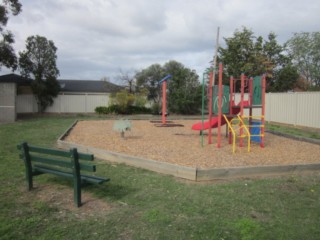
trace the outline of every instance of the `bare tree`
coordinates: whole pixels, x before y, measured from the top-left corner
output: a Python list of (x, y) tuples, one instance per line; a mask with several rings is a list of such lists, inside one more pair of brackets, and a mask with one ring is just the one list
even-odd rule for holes
[(121, 68), (119, 71), (119, 76), (118, 74), (117, 78), (124, 86), (128, 88), (129, 93), (134, 93), (136, 85), (136, 83), (135, 74), (131, 72), (128, 71), (124, 72)]

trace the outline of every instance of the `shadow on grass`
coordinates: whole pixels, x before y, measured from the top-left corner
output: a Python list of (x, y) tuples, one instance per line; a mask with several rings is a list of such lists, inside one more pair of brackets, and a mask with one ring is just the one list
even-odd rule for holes
[[(111, 181), (100, 184), (93, 184), (89, 183), (83, 186), (82, 189), (83, 190), (91, 194), (95, 197), (102, 199), (104, 198), (109, 199), (113, 201), (118, 200), (120, 200), (128, 195), (135, 193), (138, 189), (123, 185), (114, 183)], [(48, 175), (45, 180), (46, 184), (48, 184), (61, 185), (65, 187), (70, 187), (70, 191), (73, 191), (73, 184), (71, 179), (61, 178), (56, 176), (50, 175)], [(43, 183), (39, 182), (38, 184), (39, 186)], [(33, 179), (36, 180), (37, 183), (37, 179)]]
[(108, 198), (114, 201), (116, 200), (120, 200), (127, 196), (128, 195), (130, 195), (138, 191), (138, 189), (132, 188), (127, 186), (119, 185), (121, 184), (116, 184), (109, 182), (110, 183), (99, 185), (91, 185), (90, 187), (90, 191), (91, 193), (91, 190), (95, 197), (96, 196), (100, 198)]

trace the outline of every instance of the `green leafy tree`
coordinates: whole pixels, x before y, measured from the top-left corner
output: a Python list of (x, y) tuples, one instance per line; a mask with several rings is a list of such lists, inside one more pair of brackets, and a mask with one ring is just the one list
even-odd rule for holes
[[(236, 30), (233, 37), (228, 38), (224, 38), (227, 46), (225, 48), (219, 47), (219, 61), (223, 62), (228, 75), (238, 77), (243, 73), (247, 74), (253, 72), (254, 68), (255, 51), (254, 36), (252, 31), (244, 27), (242, 31)], [(259, 43), (262, 44), (262, 43), (258, 42), (256, 47), (258, 48), (263, 46), (259, 46)]]
[(286, 45), (287, 45), (289, 52), (293, 58), (293, 62), (298, 69), (299, 73), (309, 82), (310, 86), (320, 87), (320, 32), (303, 32), (301, 33), (295, 33), (293, 37), (287, 41)]
[(137, 84), (138, 88), (144, 88), (148, 90), (148, 99), (154, 102), (153, 111), (154, 113), (160, 110), (162, 88), (159, 82), (162, 78), (171, 73), (172, 77), (168, 80), (167, 87), (167, 99), (168, 109), (170, 112), (184, 114), (191, 114), (196, 113), (199, 111), (201, 104), (201, 87), (198, 76), (195, 71), (185, 67), (184, 65), (176, 61), (169, 61), (162, 66), (159, 64), (154, 64), (136, 73)]
[(118, 105), (122, 111), (125, 111), (128, 106), (132, 106), (133, 105), (135, 101), (135, 97), (134, 94), (130, 93), (129, 92), (129, 91), (125, 89), (115, 93), (111, 94), (110, 97), (110, 105)]
[(171, 74), (172, 78), (168, 82), (168, 107), (169, 111), (176, 113), (185, 114), (193, 114), (198, 112), (200, 108), (201, 104), (201, 98), (202, 94), (201, 87), (199, 80), (199, 77), (194, 70), (187, 68), (182, 64), (176, 61), (170, 61), (163, 66), (164, 70), (167, 74)]
[(260, 36), (256, 37), (252, 31), (244, 27), (242, 31), (236, 30), (233, 37), (225, 38), (226, 46), (225, 48), (219, 48), (219, 59), (224, 65), (227, 74), (224, 82), (227, 84), (230, 76), (239, 77), (243, 73), (250, 76), (254, 76), (266, 74), (269, 85), (274, 87), (277, 81), (278, 71), (285, 66), (290, 65), (291, 59), (285, 55), (285, 46), (278, 44), (275, 33), (270, 32), (266, 41)]
[(319, 91), (320, 89), (320, 87), (316, 88), (318, 87), (310, 87), (310, 85), (308, 81), (302, 76), (299, 73), (299, 77), (296, 82), (294, 86), (295, 89), (298, 89), (304, 91), (309, 91), (307, 90), (311, 91), (313, 90), (315, 91)]
[(276, 74), (277, 81), (274, 86), (274, 90), (280, 92), (288, 91), (294, 89), (294, 87), (297, 87), (299, 76), (298, 71), (296, 67), (292, 65), (287, 65), (279, 70)]
[(11, 14), (15, 16), (19, 14), (20, 13), (22, 9), (22, 5), (20, 4), (18, 0), (2, 0), (0, 6), (0, 32), (2, 37), (0, 40), (0, 70), (2, 66), (4, 66), (13, 70), (15, 70), (17, 66), (17, 58), (13, 49), (12, 44), (14, 43), (14, 39), (13, 34), (9, 31), (5, 31), (4, 29), (7, 24), (9, 17), (10, 12)]
[(56, 62), (57, 57), (56, 53), (57, 49), (52, 41), (48, 40), (44, 37), (40, 36), (29, 36), (26, 41), (26, 50), (22, 52), (19, 52), (19, 65), (22, 76), (27, 77), (33, 79), (31, 86), (37, 100), (39, 112), (44, 112), (46, 108), (52, 104), (54, 99), (58, 94), (60, 90), (60, 86), (57, 80), (57, 76), (59, 75), (59, 70), (57, 69)]
[(150, 100), (159, 105), (161, 93), (161, 87), (158, 83), (165, 75), (164, 71), (161, 65), (159, 64), (153, 64), (147, 68), (137, 72), (135, 76), (135, 77), (137, 81), (137, 88), (140, 89), (142, 88), (147, 90), (148, 91), (147, 96), (148, 100)]
[(145, 107), (148, 101), (147, 100), (148, 90), (144, 88), (141, 89), (138, 89), (140, 90), (135, 93), (135, 100), (134, 105), (140, 107)]

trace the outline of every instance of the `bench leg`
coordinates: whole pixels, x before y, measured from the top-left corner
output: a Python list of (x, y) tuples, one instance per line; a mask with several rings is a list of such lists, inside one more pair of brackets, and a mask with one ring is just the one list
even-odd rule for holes
[(27, 173), (26, 174), (27, 188), (28, 192), (29, 191), (33, 188), (33, 177), (31, 172)]
[(81, 206), (81, 184), (80, 167), (78, 153), (76, 148), (74, 148), (70, 150), (70, 151), (72, 155), (73, 170), (74, 186), (74, 202), (77, 208)]
[(81, 205), (81, 179), (77, 180), (75, 178), (74, 183), (74, 200), (76, 207), (80, 207)]
[(28, 144), (25, 142), (23, 143), (22, 144), (23, 159), (24, 161), (26, 174), (27, 190), (29, 190), (30, 191), (33, 187), (33, 180), (32, 167), (29, 152)]

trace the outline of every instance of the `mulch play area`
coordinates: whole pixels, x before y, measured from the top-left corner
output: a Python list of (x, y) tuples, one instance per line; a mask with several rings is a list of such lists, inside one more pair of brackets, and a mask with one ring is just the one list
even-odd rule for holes
[(203, 169), (226, 168), (257, 166), (266, 166), (320, 163), (320, 145), (309, 143), (282, 137), (267, 133), (265, 136), (265, 147), (261, 149), (258, 143), (252, 143), (251, 148), (251, 152), (247, 152), (247, 146), (241, 148), (237, 145), (236, 152), (232, 154), (232, 145), (228, 145), (227, 138), (223, 139), (221, 148), (216, 148), (216, 130), (213, 128), (213, 144), (207, 145), (207, 135), (204, 136), (204, 147), (201, 146), (201, 138), (198, 131), (191, 130), (191, 126), (197, 121), (193, 120), (174, 120), (175, 124), (184, 125), (177, 127), (156, 127), (155, 123), (145, 120), (132, 120), (132, 129), (125, 132), (125, 137), (121, 138), (120, 133), (113, 130), (114, 120), (101, 120), (93, 121), (79, 121), (64, 139), (65, 141), (90, 147), (107, 150), (111, 152), (119, 153), (141, 158), (176, 164), (181, 166), (198, 168)]

